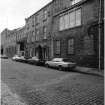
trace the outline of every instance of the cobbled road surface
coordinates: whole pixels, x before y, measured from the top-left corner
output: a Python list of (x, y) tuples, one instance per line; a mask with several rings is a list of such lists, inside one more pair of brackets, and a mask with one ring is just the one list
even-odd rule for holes
[[(102, 77), (84, 74), (74, 72), (70, 71), (60, 71), (53, 69), (43, 67), (39, 66), (31, 65), (23, 63), (13, 61), (9, 59), (2, 59), (1, 62), (1, 80), (2, 80), (4, 84), (6, 84), (10, 91), (14, 94), (19, 97), (20, 101), (26, 104), (12, 104), (15, 105), (104, 105), (104, 78)], [(2, 90), (1, 89), (2, 93), (6, 88), (2, 88), (4, 87), (1, 84)], [(3, 105), (12, 105), (8, 103)]]

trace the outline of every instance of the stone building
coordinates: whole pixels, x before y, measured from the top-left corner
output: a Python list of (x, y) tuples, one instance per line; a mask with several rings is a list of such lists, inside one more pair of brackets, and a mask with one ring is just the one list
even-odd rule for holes
[[(104, 5), (104, 0), (95, 0), (53, 0), (53, 27), (52, 34), (53, 46), (52, 50), (53, 54), (53, 57), (63, 57), (70, 58), (72, 62), (73, 61), (74, 61), (78, 63), (78, 65), (82, 65), (94, 67), (98, 67), (99, 63), (100, 60), (103, 68), (104, 50), (103, 52), (104, 46), (104, 34), (103, 25), (104, 25), (103, 21), (103, 17), (104, 11), (103, 13)], [(101, 27), (99, 29), (99, 23)], [(100, 51), (102, 53), (99, 53), (99, 49)], [(100, 41), (100, 45), (99, 43)]]
[(2, 31), (1, 34), (1, 40), (2, 54), (8, 55), (6, 56), (11, 57), (16, 53), (16, 35), (15, 30), (10, 30), (6, 29)]
[(30, 17), (26, 18), (26, 26), (27, 31), (26, 33), (28, 37), (27, 38), (27, 48), (26, 52), (28, 53), (28, 56), (36, 56), (41, 59), (48, 59), (50, 56), (51, 51), (50, 48), (51, 48), (49, 38), (51, 35), (52, 19), (52, 2), (49, 3), (38, 11), (32, 15)]
[(1, 48), (1, 53), (2, 55), (5, 54), (5, 45), (6, 39), (7, 29), (5, 29), (0, 33), (1, 42), (1, 46), (0, 50)]
[[(3, 31), (1, 36), (5, 36), (5, 41), (2, 43), (1, 48), (3, 53), (12, 52), (13, 48), (16, 53), (21, 53), (27, 57), (37, 56), (38, 58), (43, 59), (48, 59), (56, 57), (61, 57), (70, 58), (72, 62), (73, 61), (77, 62), (78, 65), (86, 66), (95, 67), (101, 66), (103, 69), (104, 61), (104, 0), (51, 0), (53, 1), (49, 3), (39, 10), (32, 15), (25, 19), (26, 23), (24, 27), (16, 29), (11, 31), (7, 29)], [(12, 55), (8, 55), (8, 56), (12, 56), (13, 54)], [(14, 46), (14, 48), (10, 47)]]
[(34, 15), (32, 16), (28, 17), (30, 18), (25, 19), (26, 23), (25, 28), (26, 26), (26, 30), (25, 33), (27, 37), (26, 45), (25, 54), (26, 57), (31, 57), (35, 55), (34, 53), (35, 51), (34, 44), (33, 46), (35, 39), (35, 16)]
[(16, 54), (19, 54), (24, 55), (25, 49), (26, 37), (24, 33), (25, 29), (25, 26), (23, 27), (12, 30), (6, 29), (1, 32), (1, 53), (7, 55), (8, 57), (12, 57)]
[(25, 33), (26, 31), (26, 26), (22, 26), (24, 27), (21, 27), (17, 29), (16, 30), (16, 53), (19, 55), (23, 55), (24, 57), (25, 53), (26, 43), (27, 37)]

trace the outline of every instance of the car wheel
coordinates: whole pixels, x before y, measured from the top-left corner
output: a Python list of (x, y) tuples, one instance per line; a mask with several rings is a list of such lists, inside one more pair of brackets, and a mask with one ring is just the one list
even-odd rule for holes
[(59, 66), (59, 70), (62, 71), (63, 70), (62, 66)]
[(49, 66), (50, 65), (46, 64), (46, 67), (49, 68)]

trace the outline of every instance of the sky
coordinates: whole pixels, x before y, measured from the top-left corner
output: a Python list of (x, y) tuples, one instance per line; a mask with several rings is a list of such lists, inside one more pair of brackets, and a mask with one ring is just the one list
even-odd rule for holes
[(10, 29), (11, 30), (21, 27), (25, 25), (25, 18), (29, 17), (30, 16), (40, 9), (44, 6), (51, 1), (53, 0), (0, 0), (0, 32), (1, 32), (6, 28)]

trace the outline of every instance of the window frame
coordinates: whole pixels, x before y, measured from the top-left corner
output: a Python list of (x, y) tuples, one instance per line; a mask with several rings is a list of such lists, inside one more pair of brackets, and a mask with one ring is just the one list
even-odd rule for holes
[[(55, 48), (55, 54), (56, 54), (60, 55), (61, 51), (61, 41), (60, 40), (56, 40), (55, 43), (56, 48), (55, 46), (56, 50)], [(59, 42), (59, 46), (58, 47), (57, 42)], [(59, 48), (59, 49), (58, 50), (58, 48)]]
[[(70, 55), (74, 55), (75, 53), (75, 40), (72, 36), (72, 38), (69, 38), (67, 41), (67, 54)], [(68, 41), (73, 40), (73, 44), (71, 45), (72, 47), (72, 51), (70, 51), (71, 46), (70, 48), (70, 42)]]
[(46, 20), (47, 18), (47, 16), (48, 12), (46, 8), (43, 12), (43, 19)]
[[(81, 7), (75, 9), (65, 12), (67, 13), (60, 14), (59, 19), (59, 31), (61, 31), (73, 28), (78, 27), (82, 25), (82, 11)], [(72, 26), (71, 27), (70, 23), (70, 14), (74, 13), (74, 25)], [(69, 19), (69, 20), (66, 21), (69, 21), (69, 24), (67, 26), (69, 27), (64, 27), (66, 26), (65, 23), (66, 23), (64, 19), (65, 14), (66, 15), (68, 15)], [(80, 20), (79, 22), (81, 23), (77, 24), (76, 25), (77, 21), (76, 19), (78, 19), (79, 20), (77, 17), (77, 14), (75, 13), (79, 13), (76, 11), (80, 11)]]
[(45, 26), (43, 26), (43, 38), (46, 39), (47, 39), (47, 27)]

